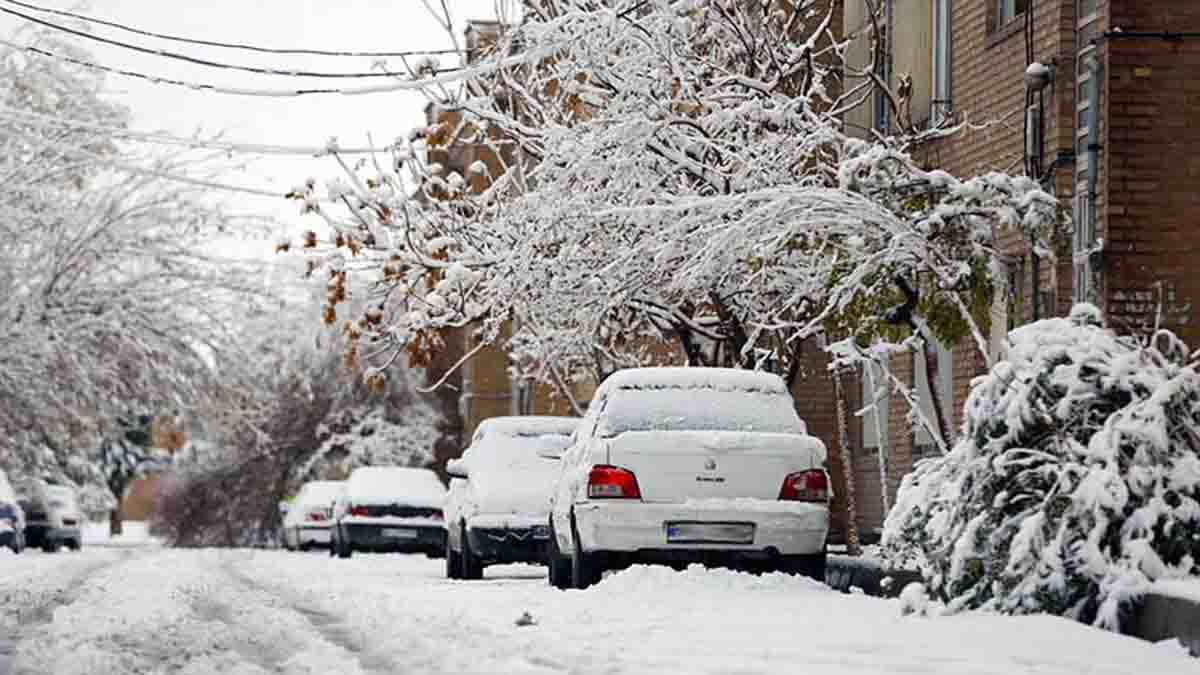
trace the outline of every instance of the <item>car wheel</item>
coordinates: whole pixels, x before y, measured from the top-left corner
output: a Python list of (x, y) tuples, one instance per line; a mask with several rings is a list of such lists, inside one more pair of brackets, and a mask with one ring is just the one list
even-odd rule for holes
[(445, 555), (446, 563), (446, 575), (447, 579), (462, 579), (462, 555), (452, 549), (449, 536), (447, 536), (446, 541)]
[(352, 556), (353, 550), (349, 541), (347, 541), (345, 537), (339, 536), (338, 541), (337, 556), (342, 559), (347, 559)]
[(42, 542), (42, 548), (43, 552), (48, 553), (55, 553), (59, 551), (60, 546), (59, 542), (54, 540), (47, 539)]
[(549, 542), (547, 548), (547, 557), (548, 577), (550, 585), (558, 589), (565, 590), (572, 587), (572, 565), (571, 560), (562, 555), (551, 522)]
[(577, 589), (586, 589), (600, 581), (603, 571), (597, 564), (594, 554), (589, 554), (583, 551), (579, 536), (572, 518), (572, 535), (573, 551), (570, 559), (571, 565), (571, 585)]
[(484, 565), (472, 552), (465, 525), (461, 528), (462, 560), (462, 578), (469, 580), (477, 580), (482, 579)]
[(81, 540), (82, 539), (76, 538), (67, 541), (67, 547), (73, 552), (77, 552), (81, 550), (82, 547)]

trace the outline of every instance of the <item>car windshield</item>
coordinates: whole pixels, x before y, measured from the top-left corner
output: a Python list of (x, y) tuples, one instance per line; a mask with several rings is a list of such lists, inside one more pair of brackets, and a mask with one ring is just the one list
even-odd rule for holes
[(601, 417), (598, 432), (602, 436), (612, 436), (629, 431), (727, 431), (793, 433), (805, 433), (805, 426), (796, 413), (792, 398), (785, 393), (752, 389), (735, 389), (698, 386), (685, 387), (621, 388), (613, 392)]

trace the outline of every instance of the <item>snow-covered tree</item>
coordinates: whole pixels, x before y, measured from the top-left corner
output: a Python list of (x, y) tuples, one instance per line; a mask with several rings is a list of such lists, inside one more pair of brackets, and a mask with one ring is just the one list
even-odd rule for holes
[[(129, 112), (103, 99), (103, 79), (86, 69), (0, 47), (0, 162), (0, 363), (0, 464), (18, 478), (45, 479), (83, 486), (88, 510), (112, 509), (121, 495), (109, 492), (106, 478), (125, 461), (101, 450), (102, 441), (120, 434), (120, 421), (132, 415), (183, 412), (215, 382), (212, 356), (230, 346), (229, 324), (243, 302), (257, 292), (249, 266), (232, 264), (208, 254), (210, 240), (235, 223), (200, 186), (163, 179), (181, 171), (200, 179), (214, 166), (205, 157), (192, 154), (165, 156), (122, 145), (106, 134), (47, 122), (46, 117), (60, 117), (102, 127), (124, 126)], [(34, 38), (62, 53), (83, 56), (51, 35), (23, 35), (21, 42)]]
[[(369, 165), (333, 182), (326, 193), (311, 183), (295, 193), (333, 229), (328, 244), (312, 234), (305, 243), (334, 278), (329, 304), (334, 307), (354, 280), (365, 280), (375, 301), (357, 321), (356, 334), (383, 360), (404, 349), (414, 356), (436, 347), (440, 328), (480, 324), (486, 341), (498, 340), (511, 321), (509, 346), (519, 366), (553, 364), (570, 373), (638, 363), (646, 337), (671, 341), (691, 363), (773, 370), (795, 379), (806, 337), (848, 335), (865, 347), (881, 337), (914, 349), (887, 320), (887, 310), (905, 303), (904, 286), (917, 291), (916, 314), (937, 339), (949, 342), (971, 335), (984, 342), (998, 236), (1011, 229), (1043, 242), (1057, 219), (1057, 203), (1031, 180), (997, 173), (966, 179), (920, 169), (907, 153), (912, 137), (859, 140), (845, 134), (839, 116), (879, 83), (845, 76), (836, 5), (786, 2), (558, 0), (526, 3), (525, 19), (475, 64), (460, 92), (431, 86), (441, 123), (417, 132), (428, 150), (472, 143), (486, 155), (463, 175), (419, 162), (412, 146), (397, 150), (391, 166)], [(842, 350), (843, 363), (864, 359), (857, 350)]]
[(1118, 336), (1099, 325), (1099, 312), (1091, 305), (1079, 305), (1069, 317), (1044, 320), (1012, 331), (1008, 359), (974, 384), (966, 405), (962, 439), (948, 455), (923, 461), (904, 480), (885, 526), (884, 548), (895, 563), (919, 565), (930, 589), (953, 610), (982, 608), (1014, 613), (1050, 612), (1116, 630), (1126, 605), (1156, 579), (1200, 576), (1200, 383), (1195, 356), (1171, 333), (1162, 329), (1146, 340)]

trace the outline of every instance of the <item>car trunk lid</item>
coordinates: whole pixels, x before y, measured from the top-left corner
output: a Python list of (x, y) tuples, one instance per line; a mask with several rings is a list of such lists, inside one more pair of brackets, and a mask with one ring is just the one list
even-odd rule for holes
[(784, 479), (788, 474), (823, 466), (827, 455), (824, 445), (816, 437), (800, 434), (730, 431), (626, 431), (608, 440), (608, 460), (611, 465), (628, 469), (635, 474), (643, 501), (681, 502), (691, 499), (777, 499)]

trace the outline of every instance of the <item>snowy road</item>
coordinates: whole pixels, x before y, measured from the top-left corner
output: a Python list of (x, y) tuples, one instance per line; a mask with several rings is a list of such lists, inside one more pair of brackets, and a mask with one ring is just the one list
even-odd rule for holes
[[(810, 581), (779, 576), (754, 577), (719, 571), (638, 568), (610, 576), (591, 590), (562, 592), (549, 588), (540, 569), (520, 566), (489, 569), (483, 582), (450, 582), (443, 578), (442, 562), (415, 556), (358, 556), (346, 562), (318, 553), (93, 548), (78, 554), (0, 553), (0, 674), (83, 673), (567, 673), (1026, 673), (1197, 673), (1198, 665), (1177, 649), (1143, 643), (1050, 618), (1013, 618), (977, 615), (935, 619), (900, 616), (898, 602), (838, 594)], [(536, 624), (519, 626), (517, 618), (527, 611)]]

